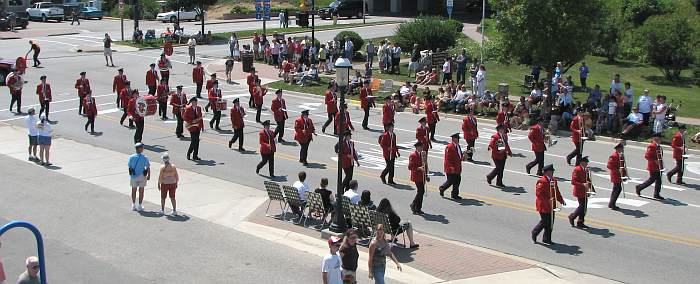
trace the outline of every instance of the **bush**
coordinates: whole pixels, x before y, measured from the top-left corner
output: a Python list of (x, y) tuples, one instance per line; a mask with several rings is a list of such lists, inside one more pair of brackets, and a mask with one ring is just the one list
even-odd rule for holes
[(232, 7), (229, 12), (231, 14), (254, 14), (257, 12), (253, 9), (251, 9), (247, 7), (236, 5)]
[(614, 62), (620, 51), (620, 44), (622, 31), (621, 26), (621, 19), (620, 19), (611, 13), (605, 16), (600, 22), (597, 29), (597, 34), (595, 39), (593, 53), (597, 55), (606, 57), (609, 62)]
[(625, 20), (632, 23), (637, 26), (643, 24), (645, 20), (652, 16), (664, 14), (672, 11), (672, 4), (667, 0), (624, 0), (622, 7), (623, 13)]
[[(155, 19), (156, 15), (160, 12), (160, 4), (154, 1), (146, 0), (139, 0), (141, 13), (140, 19)], [(125, 5), (124, 12), (124, 19), (133, 19), (134, 5)], [(107, 13), (105, 14), (116, 17), (119, 17), (118, 7), (115, 7)]]
[(455, 30), (458, 34), (461, 33), (462, 33), (464, 27), (463, 23), (457, 20), (452, 19), (448, 19), (444, 24), (450, 27)]
[(403, 23), (398, 26), (393, 39), (403, 50), (408, 51), (412, 49), (414, 44), (418, 44), (418, 50), (434, 50), (438, 49), (445, 50), (452, 46), (456, 43), (457, 35), (457, 30), (454, 24), (450, 24), (441, 17), (420, 17), (415, 20)]
[(364, 45), (364, 41), (360, 36), (360, 35), (355, 32), (351, 31), (343, 31), (339, 33), (334, 37), (334, 41), (339, 41), (343, 47), (345, 43), (345, 37), (347, 37), (352, 41), (353, 45), (353, 53), (355, 53), (361, 50)]
[(692, 25), (688, 18), (678, 12), (671, 15), (657, 16), (650, 17), (639, 30), (637, 35), (640, 46), (645, 53), (648, 61), (653, 65), (661, 69), (665, 76), (670, 82), (679, 79), (681, 71), (689, 67), (693, 60), (695, 55), (694, 53), (699, 44), (695, 25)]

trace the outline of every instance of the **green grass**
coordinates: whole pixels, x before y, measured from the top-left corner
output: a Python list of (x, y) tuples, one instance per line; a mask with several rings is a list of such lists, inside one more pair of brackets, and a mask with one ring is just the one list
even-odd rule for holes
[(328, 83), (331, 79), (330, 77), (320, 76), (319, 80), (308, 85), (303, 87), (296, 84), (290, 84), (286, 83), (282, 80), (270, 83), (266, 86), (271, 90), (278, 89), (282, 89), (288, 91), (300, 92), (322, 96), (324, 95), (328, 85)]

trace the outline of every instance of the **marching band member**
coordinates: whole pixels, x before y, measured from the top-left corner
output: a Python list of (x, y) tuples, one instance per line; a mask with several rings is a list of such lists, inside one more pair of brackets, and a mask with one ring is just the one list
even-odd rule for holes
[(161, 53), (160, 58), (157, 63), (159, 71), (160, 71), (161, 79), (169, 81), (170, 69), (172, 69), (172, 66), (171, 61), (167, 58), (165, 53)]
[(610, 179), (613, 184), (613, 187), (608, 206), (611, 210), (616, 210), (620, 209), (616, 206), (616, 202), (622, 190), (623, 177), (627, 177), (626, 168), (624, 165), (624, 146), (622, 143), (618, 143), (615, 147), (615, 150), (610, 156), (607, 163), (607, 167), (610, 171)]
[(184, 111), (187, 104), (187, 99), (186, 94), (182, 92), (183, 86), (179, 84), (176, 88), (176, 93), (173, 93), (170, 97), (170, 104), (172, 107), (172, 111), (177, 121), (177, 124), (175, 133), (178, 138), (184, 138), (183, 131), (183, 119), (182, 114)]
[(22, 72), (18, 71), (11, 72), (6, 78), (6, 85), (8, 86), (11, 96), (11, 102), (9, 108), (10, 112), (15, 102), (17, 103), (17, 113), (21, 115), (21, 99), (22, 91), (24, 80), (22, 76)]
[(344, 133), (347, 131), (345, 130), (350, 131), (350, 130), (355, 131), (354, 127), (351, 121), (349, 112), (347, 109), (347, 104), (343, 105), (341, 105), (341, 109), (344, 114), (344, 119), (342, 125), (340, 119), (341, 111), (337, 112), (335, 118), (336, 128), (336, 132), (339, 133)]
[(201, 61), (197, 61), (195, 67), (193, 67), (192, 72), (192, 79), (194, 84), (195, 82), (196, 86), (196, 97), (198, 98), (202, 98), (201, 96), (202, 88), (204, 81), (204, 76), (205, 74), (204, 69), (202, 66)]
[(554, 170), (553, 166), (550, 164), (543, 168), (544, 175), (537, 180), (536, 187), (536, 208), (540, 216), (540, 220), (531, 233), (532, 242), (537, 243), (537, 237), (544, 229), (543, 243), (551, 245), (553, 243), (551, 238), (555, 216), (554, 210), (557, 201), (566, 206), (566, 204), (559, 190), (556, 178), (553, 176)]
[(370, 101), (372, 100), (371, 95), (372, 97), (372, 91), (370, 87), (369, 89), (369, 84), (366, 80), (363, 84), (362, 88), (360, 89), (360, 93), (359, 95), (361, 107), (363, 109), (364, 113), (362, 124), (362, 128), (366, 130), (368, 130), (368, 120), (370, 108), (372, 107), (372, 103)]
[(429, 135), (430, 131), (428, 126), (426, 125), (427, 121), (426, 117), (421, 117), (419, 120), (419, 126), (416, 130), (416, 136), (415, 134), (416, 139), (422, 143), (423, 145), (422, 149), (426, 154), (428, 150), (428, 149), (433, 147), (432, 146), (431, 141), (430, 142)]
[(134, 90), (132, 93), (131, 99), (129, 100), (127, 112), (131, 118), (129, 122), (133, 121), (136, 127), (136, 130), (134, 136), (134, 143), (139, 143), (142, 141), (142, 137), (144, 129), (144, 118), (141, 112), (136, 109), (140, 106), (136, 105), (140, 95), (139, 96), (138, 90)]
[(259, 174), (260, 169), (268, 163), (269, 175), (270, 178), (274, 178), (274, 154), (276, 150), (275, 140), (275, 136), (274, 132), (270, 130), (270, 120), (265, 120), (267, 121), (262, 122), (263, 128), (259, 133), (260, 153), (262, 159), (260, 163), (256, 166), (256, 174)]
[(130, 81), (127, 80), (125, 83), (125, 88), (120, 91), (120, 103), (123, 113), (120, 119), (120, 125), (123, 125), (124, 120), (128, 117), (129, 117), (129, 128), (135, 127), (132, 119), (129, 115), (129, 103), (131, 99), (133, 91), (130, 85)]
[(385, 162), (385, 167), (380, 176), (382, 183), (386, 184), (387, 182), (386, 178), (388, 174), (388, 184), (395, 185), (394, 179), (395, 165), (395, 161), (397, 157), (401, 157), (397, 147), (396, 136), (393, 130), (394, 126), (392, 122), (385, 124), (385, 131), (379, 138), (379, 143), (382, 149), (383, 155)]
[(468, 116), (464, 117), (462, 124), (462, 130), (464, 134), (464, 137), (467, 143), (467, 152), (466, 150), (467, 157), (467, 161), (473, 162), (474, 149), (475, 145), (475, 141), (478, 137), (478, 133), (477, 120), (475, 116), (474, 117), (474, 112), (473, 108), (470, 108)]
[(433, 101), (433, 96), (429, 94), (425, 96), (425, 108), (427, 120), (430, 132), (430, 141), (437, 142), (434, 137), (436, 129), (436, 125), (440, 120), (436, 107)]
[(497, 125), (498, 125), (502, 124), (506, 126), (506, 133), (510, 132), (511, 128), (510, 125), (510, 121), (508, 113), (509, 103), (507, 102), (503, 102), (500, 107), (496, 117), (496, 121)]
[[(205, 86), (207, 94), (209, 94), (209, 93), (213, 87), (214, 83), (214, 82), (218, 82), (216, 73), (212, 73), (211, 75), (210, 73), (210, 79), (208, 79)], [(211, 103), (209, 100), (205, 106), (205, 111), (208, 112), (211, 105)]]
[(395, 109), (394, 102), (391, 96), (386, 96), (384, 99), (384, 103), (382, 113), (382, 123), (383, 125), (392, 124), (394, 123), (394, 118), (396, 110)]
[(459, 195), (459, 186), (461, 182), (462, 163), (466, 158), (463, 153), (459, 144), (460, 133), (451, 134), (451, 143), (448, 144), (445, 149), (444, 160), (444, 169), (447, 179), (439, 188), (440, 196), (444, 196), (444, 193), (448, 187), (452, 186), (451, 197), (456, 200), (462, 199)]
[(424, 146), (420, 140), (414, 143), (415, 151), (410, 154), (409, 159), (408, 168), (410, 172), (410, 180), (416, 184), (416, 194), (410, 206), (411, 210), (414, 215), (418, 215), (423, 214), (422, 208), (423, 198), (425, 191), (425, 183), (429, 181), (427, 174), (427, 158), (423, 148)]
[(508, 143), (507, 130), (506, 126), (500, 123), (496, 128), (497, 132), (492, 135), (488, 148), (491, 153), (495, 167), (486, 177), (488, 183), (491, 184), (495, 176), (496, 180), (496, 186), (501, 187), (505, 186), (502, 181), (503, 177), (506, 160), (508, 156), (512, 157), (512, 153)]
[(116, 95), (116, 104), (118, 108), (120, 107), (121, 99), (120, 95), (122, 90), (125, 86), (125, 81), (126, 83), (127, 79), (126, 75), (124, 75), (123, 68), (119, 68), (118, 70), (118, 74), (114, 76), (113, 81), (113, 91)]
[(254, 94), (254, 90), (256, 87), (256, 83), (259, 79), (257, 75), (256, 76), (256, 72), (255, 68), (252, 68), (249, 75), (247, 76), (246, 80), (250, 95), (248, 104), (250, 109), (251, 108), (255, 107), (254, 100), (255, 95)]
[(583, 146), (584, 142), (585, 130), (583, 114), (583, 109), (579, 108), (577, 111), (576, 115), (572, 120), (570, 124), (570, 128), (572, 135), (572, 141), (575, 147), (573, 151), (566, 156), (566, 160), (569, 165), (571, 165), (571, 159), (576, 157), (576, 163), (577, 165), (583, 153)]
[(198, 156), (201, 131), (204, 129), (203, 120), (203, 115), (201, 107), (198, 106), (198, 101), (196, 97), (194, 97), (189, 100), (189, 105), (185, 109), (183, 115), (183, 120), (186, 122), (188, 131), (190, 132), (190, 144), (187, 153), (187, 159), (196, 161), (200, 160), (199, 156)]
[(686, 152), (685, 139), (686, 125), (681, 125), (677, 128), (679, 129), (674, 136), (672, 140), (671, 146), (673, 150), (673, 159), (676, 161), (675, 166), (672, 170), (667, 173), (667, 178), (670, 184), (673, 176), (677, 174), (676, 180), (675, 184), (682, 185), (686, 184), (682, 180), (684, 172), (684, 161)]
[[(571, 213), (568, 217), (569, 222), (571, 226), (583, 229), (588, 228), (584, 223), (585, 221), (585, 215), (587, 210), (588, 192), (592, 186), (591, 182), (588, 178), (587, 166), (589, 161), (586, 155), (579, 160), (579, 164), (575, 166), (572, 172), (571, 185), (572, 183), (572, 192), (578, 201), (578, 206), (575, 211)], [(577, 217), (579, 222), (574, 223)]]
[(267, 88), (262, 87), (260, 84), (260, 80), (255, 81), (255, 86), (253, 90), (253, 103), (256, 110), (256, 121), (257, 123), (261, 123), (260, 119), (262, 107), (263, 105), (263, 98), (267, 93)]
[[(335, 91), (336, 86), (334, 82), (329, 82), (328, 88), (326, 92), (324, 101), (326, 105), (326, 110), (328, 117), (322, 128), (322, 132), (325, 133), (326, 128), (332, 123), (335, 116), (338, 111), (337, 104), (337, 99)], [(335, 135), (339, 135), (338, 134), (336, 127), (333, 127), (333, 131)]]
[(149, 64), (150, 68), (146, 73), (146, 84), (148, 87), (148, 94), (153, 95), (157, 94), (156, 93), (158, 82), (160, 78), (156, 69), (156, 64), (154, 63)]
[(161, 120), (168, 120), (167, 113), (167, 108), (168, 98), (170, 95), (171, 91), (168, 83), (168, 79), (163, 78), (157, 88), (158, 115), (161, 115)]
[(243, 118), (246, 114), (245, 110), (240, 106), (239, 98), (235, 98), (233, 101), (233, 105), (230, 111), (230, 116), (232, 127), (234, 132), (233, 136), (229, 142), (229, 148), (231, 148), (233, 143), (234, 143), (238, 140), (239, 143), (238, 150), (242, 152), (246, 150), (243, 148), (244, 138), (244, 132), (243, 134), (244, 123)]
[(304, 166), (308, 166), (308, 162), (307, 160), (309, 144), (313, 139), (313, 135), (316, 135), (314, 126), (313, 122), (309, 117), (309, 110), (305, 108), (301, 113), (300, 117), (296, 119), (294, 124), (295, 134), (294, 138), (301, 146), (299, 162), (303, 164)]
[(86, 73), (87, 72), (84, 71), (80, 72), (80, 76), (76, 81), (74, 88), (78, 90), (77, 91), (79, 98), (79, 106), (78, 111), (79, 115), (83, 115), (83, 102), (85, 97), (88, 92), (91, 92), (90, 82), (89, 81), (86, 77)]
[(46, 83), (47, 76), (43, 75), (40, 77), (41, 83), (37, 85), (36, 92), (39, 98), (40, 106), (40, 110), (39, 115), (44, 113), (48, 122), (49, 118), (49, 106), (52, 99), (51, 88), (50, 84)]
[(354, 168), (355, 162), (359, 168), (360, 164), (354, 143), (352, 140), (352, 133), (349, 129), (345, 129), (343, 133), (344, 137), (342, 144), (338, 145), (337, 152), (341, 153), (342, 161), (342, 166), (345, 176), (342, 184), (345, 189), (349, 189), (349, 184), (353, 177)]
[(282, 96), (283, 90), (279, 89), (275, 92), (276, 96), (271, 103), (271, 111), (273, 112), (273, 116), (276, 123), (275, 134), (277, 138), (279, 143), (284, 143), (283, 136), (284, 134), (285, 122), (288, 118), (286, 107), (286, 103)]
[(87, 121), (85, 125), (85, 130), (86, 132), (89, 125), (91, 130), (90, 133), (94, 135), (94, 126), (95, 120), (97, 113), (97, 109), (96, 102), (94, 98), (91, 91), (89, 91), (86, 95), (83, 102), (84, 104), (85, 116), (87, 117)]
[(219, 85), (218, 80), (213, 82), (212, 88), (208, 90), (208, 106), (212, 107), (213, 114), (213, 118), (209, 122), (210, 128), (219, 131), (223, 130), (219, 127), (222, 111), (216, 102), (222, 98), (221, 89), (219, 89)]
[(645, 155), (645, 159), (647, 160), (647, 170), (649, 173), (649, 178), (644, 182), (636, 186), (636, 194), (641, 197), (641, 191), (653, 183), (655, 184), (653, 197), (660, 200), (665, 199), (660, 194), (662, 183), (661, 173), (664, 169), (663, 162), (663, 151), (661, 147), (661, 133), (654, 133), (652, 136), (652, 140), (647, 148)]
[(542, 118), (538, 117), (538, 118), (532, 120), (534, 123), (529, 130), (528, 134), (528, 138), (531, 143), (531, 149), (535, 154), (535, 159), (526, 165), (526, 171), (529, 175), (531, 170), (537, 164), (537, 176), (542, 176), (542, 171), (544, 164), (544, 152), (546, 151), (546, 147), (544, 142), (545, 134), (545, 130), (542, 124), (543, 122)]

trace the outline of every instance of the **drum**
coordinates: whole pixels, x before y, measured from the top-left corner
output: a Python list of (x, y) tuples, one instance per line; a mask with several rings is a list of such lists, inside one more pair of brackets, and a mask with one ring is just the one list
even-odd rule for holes
[(171, 41), (166, 41), (164, 45), (164, 53), (168, 56), (172, 56), (173, 52), (173, 45)]
[(216, 102), (216, 106), (217, 110), (222, 111), (227, 109), (227, 101), (222, 99), (221, 99)]
[(144, 115), (148, 116), (156, 114), (158, 105), (156, 97), (152, 95), (148, 95), (144, 97), (144, 98), (146, 105), (146, 114)]

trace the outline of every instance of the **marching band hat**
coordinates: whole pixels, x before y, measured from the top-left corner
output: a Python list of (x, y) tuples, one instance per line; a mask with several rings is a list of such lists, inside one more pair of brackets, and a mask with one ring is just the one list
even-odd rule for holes
[(233, 103), (239, 103), (239, 98), (235, 98), (233, 101)]
[(270, 125), (270, 121), (268, 120), (266, 120), (262, 122), (262, 125), (265, 126), (269, 126)]
[(302, 111), (301, 110), (301, 114), (304, 114), (309, 115), (309, 111), (310, 110), (306, 109)]
[(140, 142), (137, 143), (133, 146), (136, 148), (143, 148), (144, 146), (145, 145)]
[(120, 68), (116, 71), (122, 71), (123, 73), (124, 69), (122, 68)]
[(419, 122), (426, 122), (427, 121), (426, 117), (421, 117), (419, 120)]
[(201, 65), (202, 62), (200, 61), (196, 61), (196, 63), (197, 65)]
[(460, 137), (460, 133), (455, 133), (451, 135), (451, 138), (454, 138), (459, 139)]
[(348, 131), (347, 129), (344, 133), (344, 136), (347, 136), (352, 135), (352, 131), (348, 129)]
[(498, 124), (496, 127), (497, 131), (499, 129), (503, 129), (507, 127), (503, 124)]
[(86, 75), (86, 73), (87, 72), (84, 71), (80, 72), (80, 75)]
[(552, 164), (550, 164), (546, 165), (543, 169), (543, 172), (552, 171), (552, 172), (555, 171), (555, 170)]
[(582, 157), (579, 161), (580, 162), (587, 162), (585, 163), (589, 162), (589, 160), (588, 156), (586, 156)]
[(659, 132), (652, 134), (652, 137), (662, 137), (661, 133)]
[(384, 96), (384, 101), (388, 101), (392, 100), (392, 96), (386, 96), (385, 98)]
[(686, 129), (686, 125), (684, 124), (680, 124), (678, 128), (680, 129), (678, 130), (685, 130)]
[(618, 143), (614, 148), (616, 149), (620, 148), (624, 148), (624, 146), (622, 142)]
[(281, 89), (277, 89), (275, 92), (275, 94), (280, 94), (284, 91)]
[(419, 141), (418, 140), (415, 144), (414, 142), (414, 147), (419, 147), (423, 146), (423, 143)]
[(177, 89), (181, 89), (184, 87), (181, 85), (176, 86)]
[(198, 100), (197, 99), (196, 97), (193, 97), (189, 99), (190, 104), (191, 103)]
[(155, 67), (156, 64), (155, 63), (151, 63), (150, 65), (151, 67)]
[(46, 75), (42, 75), (41, 77), (40, 75), (40, 80), (46, 79), (48, 77)]

